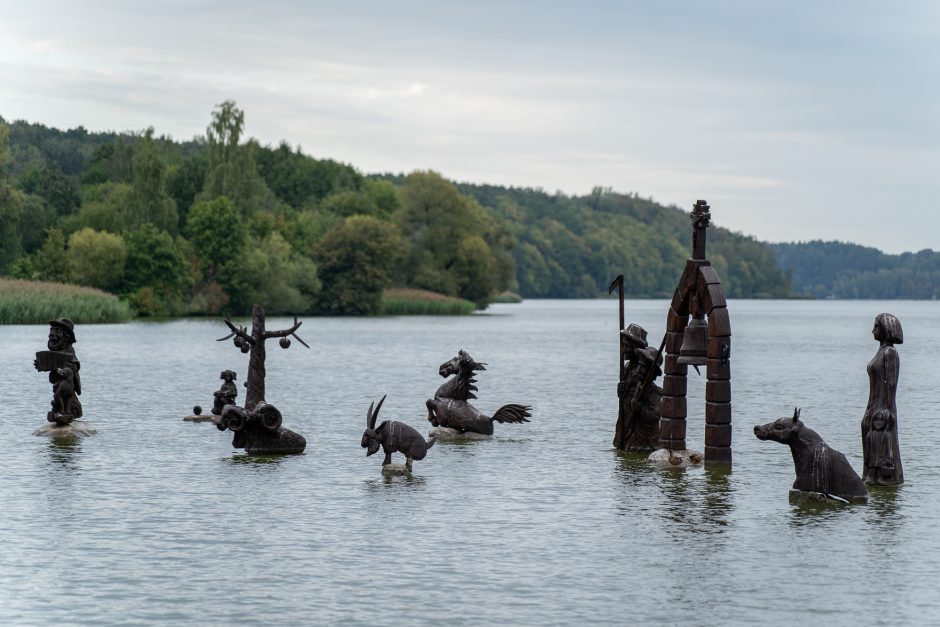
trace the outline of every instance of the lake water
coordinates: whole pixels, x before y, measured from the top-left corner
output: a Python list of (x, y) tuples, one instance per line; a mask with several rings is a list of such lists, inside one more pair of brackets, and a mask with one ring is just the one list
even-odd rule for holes
[[(195, 403), (209, 408), (221, 369), (237, 370), (241, 402), (247, 358), (228, 342), (216, 343), (227, 331), (218, 319), (78, 327), (76, 351), (82, 363), (83, 407), (98, 434), (68, 446), (31, 433), (43, 423), (51, 390), (45, 375), (32, 369), (33, 352), (44, 348), (47, 326), (0, 326), (0, 347), (5, 383), (0, 441), (5, 458), (0, 479), (0, 624), (513, 624), (652, 623), (712, 625), (768, 623), (900, 624), (940, 622), (940, 492), (936, 359), (940, 349), (940, 304), (928, 302), (731, 301), (734, 468), (657, 471), (610, 448), (616, 417), (617, 303), (613, 301), (537, 301), (492, 307), (485, 315), (449, 318), (307, 319), (299, 332), (313, 349), (294, 344), (287, 352), (268, 342), (267, 398), (284, 412), (284, 424), (308, 438), (305, 455), (256, 459), (231, 449), (231, 433), (181, 420)], [(861, 470), (860, 422), (869, 392), (865, 366), (878, 348), (870, 333), (874, 316), (884, 310), (897, 314), (905, 330), (898, 397), (900, 442), (907, 484), (897, 490), (875, 490), (867, 507), (799, 507), (787, 503), (794, 472), (788, 448), (754, 438), (751, 428), (802, 407), (802, 419)], [(533, 405), (531, 424), (497, 426), (493, 440), (459, 445), (439, 442), (415, 468), (414, 478), (382, 478), (381, 454), (367, 458), (359, 443), (369, 402), (388, 394), (381, 418), (401, 420), (427, 432), (424, 403), (442, 381), (436, 370), (461, 347), (489, 366), (479, 377), (478, 408), (489, 413), (508, 401)], [(654, 345), (663, 334), (666, 301), (627, 301), (627, 320), (644, 324)], [(703, 450), (704, 378), (690, 375), (688, 444)], [(269, 319), (268, 328), (285, 327), (287, 319)]]

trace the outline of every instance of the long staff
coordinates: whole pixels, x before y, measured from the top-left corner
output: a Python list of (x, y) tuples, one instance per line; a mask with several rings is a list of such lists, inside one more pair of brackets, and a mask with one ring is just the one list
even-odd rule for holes
[[(620, 273), (611, 283), (608, 290), (609, 296), (615, 288), (619, 288), (619, 324), (621, 333), (625, 328), (624, 282), (624, 276)], [(623, 399), (618, 398), (618, 414), (617, 429), (615, 433), (614, 446), (620, 448), (622, 444), (622, 438), (621, 427), (623, 423)], [(623, 384), (626, 378), (626, 371), (624, 363), (625, 350), (622, 336), (618, 334), (619, 354), (619, 381)]]

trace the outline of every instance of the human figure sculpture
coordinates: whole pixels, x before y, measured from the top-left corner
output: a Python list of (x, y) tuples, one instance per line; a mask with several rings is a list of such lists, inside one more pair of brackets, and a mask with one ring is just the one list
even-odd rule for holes
[(80, 364), (72, 345), (76, 342), (73, 322), (67, 318), (49, 321), (50, 327), (47, 344), (48, 351), (37, 351), (34, 366), (39, 371), (49, 372), (49, 380), (53, 387), (52, 409), (47, 414), (47, 421), (60, 426), (67, 425), (84, 414), (78, 397), (81, 393), (81, 383), (79, 374)]
[(477, 391), (475, 375), (477, 371), (485, 370), (485, 364), (477, 362), (465, 351), (460, 350), (457, 356), (439, 366), (439, 373), (443, 378), (454, 376), (438, 388), (433, 399), (427, 400), (428, 419), (434, 427), (447, 427), (462, 432), (472, 432), (487, 435), (493, 435), (493, 422), (508, 423), (518, 423), (529, 422), (531, 406), (516, 404), (508, 404), (501, 407), (491, 417), (483, 414), (467, 401), (478, 398), (473, 392)]
[(627, 369), (627, 379), (618, 385), (618, 394), (622, 408), (615, 436), (615, 447), (627, 452), (649, 452), (657, 449), (659, 441), (659, 415), (662, 391), (655, 383), (655, 379), (661, 375), (662, 356), (655, 348), (647, 346), (633, 349), (632, 363)]
[(225, 370), (221, 372), (220, 377), (224, 382), (220, 388), (214, 394), (214, 399), (212, 413), (214, 415), (220, 416), (223, 410), (226, 405), (234, 405), (237, 397), (237, 388), (234, 382), (237, 377), (236, 373), (231, 370)]
[(867, 502), (868, 494), (864, 483), (849, 463), (844, 454), (828, 446), (822, 438), (799, 419), (800, 410), (795, 407), (793, 417), (783, 417), (767, 424), (754, 427), (755, 436), (761, 440), (770, 440), (786, 444), (790, 447), (797, 476), (791, 490), (791, 501), (801, 493), (815, 493), (855, 503)]
[[(893, 314), (881, 313), (875, 319), (872, 334), (879, 343), (879, 348), (867, 367), (870, 383), (870, 393), (868, 403), (861, 423), (864, 465), (863, 477), (867, 484), (894, 485), (902, 484), (904, 480), (897, 433), (897, 416), (896, 395), (899, 376), (899, 357), (894, 345), (903, 343), (903, 334), (900, 322)], [(885, 426), (881, 429), (874, 428), (873, 422), (876, 415), (880, 415)], [(886, 445), (891, 451), (882, 451)], [(870, 436), (873, 429), (876, 433)]]
[(291, 344), (289, 335), (306, 347), (310, 347), (295, 333), (302, 323), (295, 318), (292, 327), (276, 331), (268, 331), (265, 327), (265, 312), (259, 304), (253, 306), (252, 327), (250, 332), (244, 327), (235, 326), (228, 317), (224, 321), (232, 332), (218, 341), (233, 339), (233, 344), (244, 353), (250, 353), (247, 379), (244, 385), (247, 389), (244, 408), (231, 404), (223, 406), (218, 428), (223, 431), (227, 429), (233, 432), (233, 447), (244, 448), (248, 453), (273, 454), (300, 453), (305, 449), (306, 441), (302, 436), (281, 426), (281, 411), (265, 401), (265, 366), (266, 354), (265, 343), (268, 339), (280, 338), (279, 345), (286, 350)]
[(382, 464), (383, 468), (391, 463), (392, 452), (400, 452), (406, 456), (406, 469), (411, 472), (413, 460), (422, 460), (435, 442), (435, 437), (430, 437), (426, 442), (417, 430), (406, 424), (396, 421), (383, 421), (377, 429), (375, 425), (381, 408), (386, 396), (383, 396), (377, 407), (372, 402), (367, 413), (367, 426), (362, 436), (361, 447), (367, 449), (367, 457), (377, 452), (382, 447), (385, 454)]

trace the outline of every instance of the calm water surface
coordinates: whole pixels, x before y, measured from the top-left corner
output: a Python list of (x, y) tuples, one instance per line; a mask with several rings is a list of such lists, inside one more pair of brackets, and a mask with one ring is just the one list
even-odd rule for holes
[[(307, 319), (300, 334), (312, 347), (268, 348), (267, 398), (284, 412), (284, 425), (307, 436), (305, 455), (254, 459), (231, 449), (231, 434), (181, 420), (195, 403), (209, 408), (223, 368), (245, 376), (248, 357), (215, 339), (228, 333), (220, 322), (207, 320), (78, 327), (86, 417), (100, 432), (82, 441), (64, 444), (31, 434), (43, 422), (51, 390), (45, 375), (32, 370), (32, 353), (45, 347), (46, 326), (0, 326), (0, 356), (4, 374), (0, 530), (0, 622), (34, 624), (312, 624), (546, 624), (651, 622), (697, 624), (807, 623), (880, 624), (940, 622), (940, 474), (936, 461), (940, 304), (925, 302), (731, 302), (734, 470), (655, 471), (609, 447), (616, 418), (617, 306), (615, 301), (533, 301), (492, 307), (488, 314), (461, 318)], [(794, 475), (788, 448), (754, 438), (751, 427), (801, 408), (804, 420), (861, 470), (860, 420), (869, 394), (865, 366), (878, 348), (870, 333), (874, 316), (883, 310), (897, 314), (905, 330), (898, 402), (901, 449), (908, 483), (898, 490), (877, 490), (866, 507), (796, 507), (786, 500)], [(381, 454), (367, 459), (359, 444), (368, 404), (388, 392), (382, 418), (403, 420), (426, 432), (424, 402), (441, 382), (436, 369), (462, 347), (489, 366), (479, 377), (479, 408), (489, 413), (508, 401), (534, 405), (530, 425), (497, 425), (493, 440), (461, 445), (438, 443), (409, 479), (380, 476)], [(668, 305), (662, 300), (627, 303), (628, 321), (641, 322), (658, 342)], [(704, 379), (690, 378), (688, 444), (703, 448)], [(271, 319), (269, 328), (287, 326), (288, 320)]]

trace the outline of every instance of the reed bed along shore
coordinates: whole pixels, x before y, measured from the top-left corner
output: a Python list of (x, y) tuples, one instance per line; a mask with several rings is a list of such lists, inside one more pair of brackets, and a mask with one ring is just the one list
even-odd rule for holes
[(467, 315), (473, 313), (477, 308), (473, 302), (424, 290), (408, 288), (391, 288), (384, 291), (382, 303), (382, 314), (387, 315)]
[(43, 324), (51, 320), (67, 316), (76, 323), (105, 323), (124, 322), (134, 318), (134, 312), (128, 304), (115, 296), (97, 289), (59, 283), (52, 283), (0, 278), (0, 324)]

